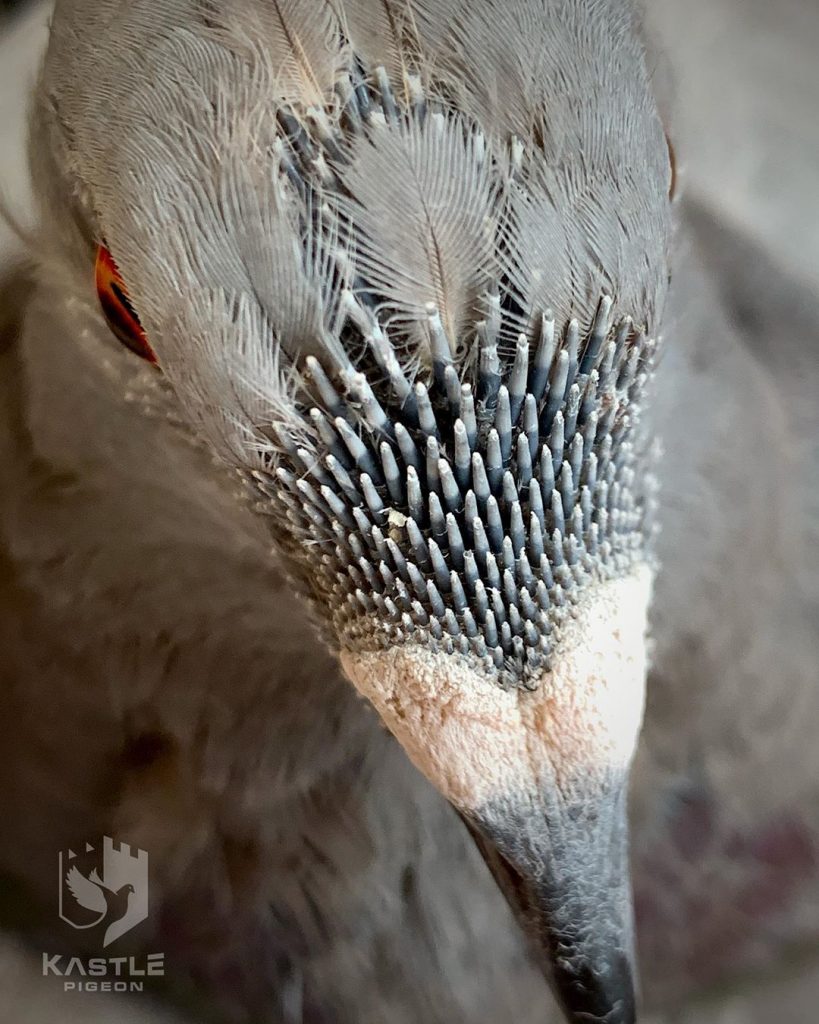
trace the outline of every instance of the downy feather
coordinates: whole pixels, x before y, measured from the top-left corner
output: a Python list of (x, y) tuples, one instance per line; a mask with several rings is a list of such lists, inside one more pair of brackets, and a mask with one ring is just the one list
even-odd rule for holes
[[(426, 306), (433, 302), (438, 308), (453, 354), (467, 327), (479, 316), (479, 301), (497, 275), (496, 243), (502, 219), (498, 181), (494, 179), (476, 134), (461, 118), (436, 113), (423, 122), (411, 117), (396, 123), (375, 122), (369, 134), (355, 138), (351, 147), (349, 163), (339, 169), (343, 191), (335, 203), (351, 232), (357, 268), (366, 290), (376, 292), (384, 309), (386, 324), (410, 331), (425, 319)], [(426, 345), (421, 332), (413, 334), (418, 345)]]
[[(244, 296), (258, 307), (259, 346), (277, 345), (286, 371), (315, 354), (342, 390), (354, 370), (373, 371), (367, 336), (382, 331), (373, 386), (383, 400), (384, 372), (402, 395), (429, 361), (428, 304), (437, 305), (460, 380), (474, 383), (476, 326), (487, 316), (487, 295), (496, 293), (501, 372), (521, 329), (535, 342), (534, 324), (550, 308), (560, 330), (574, 315), (588, 328), (603, 293), (613, 296), (616, 312), (655, 329), (666, 277), (669, 230), (667, 153), (639, 42), (626, 0), (486, 0), (479, 13), (465, 0), (445, 5), (426, 0), (287, 0), (277, 4), (244, 0), (227, 15), (214, 4), (127, 6), (102, 0), (87, 13), (94, 45), (79, 37), (63, 73), (82, 83), (68, 90), (71, 106), (61, 111), (55, 128), (69, 154), (64, 166), (93, 193), (99, 214), (90, 231), (110, 244), (163, 366), (205, 342), (206, 322), (198, 335), (170, 329), (176, 296), (200, 289)], [(124, 22), (118, 37), (125, 51), (109, 52), (104, 25), (114, 14)], [(240, 375), (247, 362), (238, 339), (227, 356)], [(302, 386), (293, 391), (293, 418), (311, 398)], [(410, 98), (405, 87), (408, 70), (421, 82)], [(377, 67), (387, 67), (393, 96), (387, 95)], [(231, 324), (214, 333), (231, 349)], [(353, 314), (343, 291), (349, 287), (359, 298)]]
[(271, 0), (263, 5), (246, 0), (227, 5), (208, 2), (202, 6), (208, 28), (207, 35), (231, 51), (250, 57), (262, 56), (272, 69), (275, 86), (271, 97), (305, 108), (331, 103), (335, 86), (340, 74), (349, 62), (349, 53), (342, 30), (342, 24), (334, 5), (324, 0)]
[[(168, 324), (167, 329), (200, 339), (204, 359), (193, 366), (189, 365), (174, 352), (170, 353), (164, 369), (177, 391), (193, 410), (196, 427), (228, 462), (251, 459), (251, 465), (263, 466), (278, 447), (278, 431), (285, 430), (295, 444), (310, 444), (303, 421), (295, 414), (294, 400), (298, 375), (287, 365), (272, 324), (248, 294), (231, 294), (223, 290), (213, 289), (192, 295)], [(267, 344), (259, 344), (259, 338), (267, 338)]]
[(403, 74), (421, 65), (420, 42), (412, 4), (407, 0), (347, 0), (343, 5), (346, 30), (356, 53), (366, 67), (373, 68), (384, 66), (391, 78), (395, 87), (399, 87), (403, 81)]

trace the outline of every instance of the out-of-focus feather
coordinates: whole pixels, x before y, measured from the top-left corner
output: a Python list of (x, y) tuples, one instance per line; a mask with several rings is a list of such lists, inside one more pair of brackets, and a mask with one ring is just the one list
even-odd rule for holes
[(593, 1), (581, 4), (554, 0), (490, 0), (474, 5), (461, 0), (454, 7), (420, 1), (418, 21), (428, 27), (425, 37), (435, 49), (429, 54), (440, 78), (456, 91), (458, 105), (486, 127), (488, 132), (504, 136), (516, 134), (526, 143), (533, 142), (550, 161), (574, 152), (574, 142), (583, 137), (584, 154), (592, 165), (609, 144), (608, 135), (622, 126), (624, 93), (638, 105), (637, 115), (645, 110), (647, 99), (642, 88), (645, 73), (631, 6), (624, 0)]
[[(486, 126), (489, 132), (504, 137), (513, 132), (524, 139), (530, 136), (538, 107), (544, 95), (549, 68), (562, 60), (561, 52), (554, 47), (563, 41), (554, 36), (554, 22), (563, 20), (564, 12), (558, 13), (556, 4), (547, 0), (521, 0), (507, 5), (494, 0), (478, 5), (460, 0), (453, 8), (447, 8), (445, 18), (439, 4), (425, 3), (424, 23), (441, 35), (436, 39), (435, 68), (460, 107)], [(504, 31), (497, 31), (501, 23)]]
[[(240, 453), (255, 452), (259, 465), (263, 462), (262, 455), (270, 451), (271, 445), (265, 443), (266, 431), (274, 432), (285, 426), (293, 443), (306, 444), (306, 431), (294, 411), (294, 372), (288, 365), (276, 328), (249, 295), (214, 290), (190, 296), (192, 300), (183, 306), (169, 328), (201, 339), (205, 360), (194, 368), (186, 365), (170, 352), (166, 371), (180, 393), (186, 397), (195, 411), (196, 425), (226, 459), (235, 460)], [(266, 338), (266, 344), (259, 345), (259, 338)]]
[[(508, 273), (510, 285), (526, 317), (520, 329), (527, 329), (530, 316), (545, 304), (552, 306), (559, 323), (573, 316), (586, 323), (593, 312), (595, 297), (602, 292), (612, 295), (618, 308), (629, 311), (637, 320), (653, 330), (659, 316), (666, 282), (664, 271), (667, 241), (666, 215), (662, 209), (634, 207), (639, 194), (626, 169), (618, 179), (575, 181), (571, 183), (548, 167), (540, 167), (523, 188), (515, 184), (510, 191), (510, 219)], [(644, 268), (641, 274), (632, 273), (635, 267)]]
[(411, 3), (403, 0), (347, 0), (344, 4), (345, 25), (356, 53), (371, 67), (384, 66), (396, 84), (401, 82), (403, 73), (408, 70), (411, 60), (414, 64), (419, 59), (417, 29)]
[(437, 305), (453, 352), (464, 335), (464, 329), (479, 313), (479, 298), (497, 275), (496, 241), (501, 216), (498, 185), (488, 169), (479, 140), (462, 119), (435, 114), (422, 123), (412, 118), (396, 124), (376, 123), (369, 134), (355, 139), (349, 164), (341, 168), (341, 181), (349, 196), (341, 195), (336, 203), (341, 214), (349, 222), (354, 241), (356, 263), (366, 287), (376, 291), (387, 312), (387, 322), (403, 326), (423, 322), (427, 303)]
[(273, 0), (263, 5), (247, 0), (225, 6), (221, 4), (206, 4), (206, 19), (210, 37), (233, 51), (248, 54), (262, 54), (273, 70), (275, 85), (273, 97), (306, 107), (324, 104), (331, 100), (336, 80), (350, 58), (335, 7), (325, 0)]
[(236, 226), (237, 250), (251, 289), (269, 320), (276, 342), (296, 364), (311, 354), (328, 357), (335, 368), (345, 368), (349, 361), (339, 341), (337, 322), (341, 287), (348, 283), (344, 275), (344, 264), (336, 260), (337, 242), (334, 218), (321, 211), (321, 195), (309, 192), (303, 201), (286, 189), (282, 176), (275, 165), (255, 181), (250, 169), (237, 167), (223, 180), (222, 209), (227, 219)]
[(653, 323), (665, 284), (661, 269), (666, 261), (667, 210), (655, 201), (668, 177), (660, 121), (655, 113), (630, 6), (620, 1), (579, 5), (543, 0), (519, 0), (510, 4), (489, 0), (480, 6), (463, 4), (451, 17), (436, 67), (461, 108), (478, 121), (492, 140), (516, 135), (523, 149), (521, 175), (511, 193), (513, 239), (510, 275), (521, 305), (528, 311), (545, 302), (554, 306), (558, 321), (574, 314), (587, 321), (601, 290), (613, 295), (618, 304)]

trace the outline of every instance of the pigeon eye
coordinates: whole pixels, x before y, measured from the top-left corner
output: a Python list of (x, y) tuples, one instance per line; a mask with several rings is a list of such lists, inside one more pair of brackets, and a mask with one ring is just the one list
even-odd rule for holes
[(667, 132), (666, 139), (669, 156), (670, 172), (669, 199), (672, 200), (676, 197), (678, 180), (678, 176), (677, 161), (675, 149)]
[(98, 246), (95, 271), (96, 287), (102, 311), (112, 332), (122, 344), (136, 354), (154, 365), (158, 363), (155, 353), (149, 343), (115, 262), (109, 250), (102, 244)]

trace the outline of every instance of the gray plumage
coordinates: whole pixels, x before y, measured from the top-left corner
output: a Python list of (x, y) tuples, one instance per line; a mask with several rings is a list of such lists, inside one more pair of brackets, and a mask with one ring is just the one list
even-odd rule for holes
[[(392, 644), (406, 631), (399, 617), (415, 615), (407, 600), (397, 602), (392, 623), (379, 614), (362, 617), (355, 568), (375, 575), (381, 559), (370, 529), (387, 524), (405, 559), (412, 553), (396, 517), (411, 516), (406, 480), (399, 499), (387, 501), (378, 448), (386, 438), (400, 462), (394, 423), (407, 427), (425, 466), (421, 491), (436, 493), (470, 540), (472, 524), (462, 517), (471, 480), (454, 478), (454, 420), (472, 415), (456, 385), (470, 385), (478, 399), (471, 450), (501, 460), (486, 467), (499, 506), (488, 536), (497, 556), (517, 493), (502, 495), (501, 472), (511, 469), (522, 487), (529, 481), (512, 455), (528, 381), (528, 347), (542, 365), (531, 374), (539, 436), (530, 436), (534, 456), (568, 397), (571, 423), (553, 452), (563, 512), (555, 520), (551, 486), (542, 494), (549, 543), (570, 544), (571, 508), (580, 499), (580, 464), (560, 472), (564, 452), (573, 441), (581, 390), (585, 396), (583, 426), (603, 406), (611, 415), (587, 447), (602, 445), (604, 431), (626, 422), (628, 435), (636, 428), (637, 392), (622, 379), (630, 353), (648, 363), (639, 331), (623, 337), (608, 379), (590, 378), (609, 332), (610, 307), (655, 330), (666, 276), (668, 160), (628, 7), (620, 2), (589, 9), (521, 2), (502, 40), (493, 28), (502, 12), (465, 6), (443, 19), (433, 6), (276, 4), (269, 10), (244, 3), (226, 17), (182, 5), (166, 8), (156, 17), (150, 4), (119, 14), (116, 34), (93, 31), (106, 8), (85, 12), (83, 38), (74, 38), (69, 58), (48, 64), (44, 89), (60, 97), (54, 130), (66, 154), (69, 185), (79, 178), (96, 205), (85, 230), (107, 239), (135, 298), (147, 334), (157, 338), (162, 368), (211, 442), (258, 481), (262, 480), (275, 535), (292, 560), (332, 646)], [(443, 644), (471, 652), (509, 685), (548, 664), (549, 643), (540, 624), (489, 649), (480, 630), (465, 646), (459, 632)], [(598, 571), (622, 571), (640, 549), (641, 514), (616, 524), (608, 509), (596, 506)], [(354, 506), (371, 569), (352, 555), (347, 536)], [(611, 500), (620, 490), (611, 487), (631, 458), (597, 472)], [(329, 385), (310, 377), (309, 354), (317, 359), (323, 379), (333, 378), (331, 403), (314, 409)], [(317, 503), (300, 477), (336, 489)], [(373, 35), (360, 19), (367, 8), (383, 31)], [(320, 565), (310, 554), (318, 542), (331, 553)], [(138, 190), (122, 189), (120, 175), (137, 175)], [(58, 17), (53, 51), (65, 55)], [(500, 81), (510, 60), (520, 81)], [(591, 544), (591, 521), (573, 543)], [(547, 362), (554, 320), (560, 341)], [(98, 127), (119, 138), (114, 154)], [(456, 386), (446, 408), (446, 369)], [(141, 81), (134, 89), (125, 70), (132, 66)], [(429, 508), (416, 525), (429, 532)], [(519, 515), (530, 519), (525, 493)]]
[[(214, 959), (230, 960), (230, 940), (245, 951), (260, 927), (265, 954), (238, 993), (242, 1012), (251, 1017), (263, 1011), (277, 1019), (541, 1019), (542, 993), (528, 972), (509, 928), (489, 925), (483, 917), (504, 916), (490, 895), (472, 900), (471, 877), (481, 869), (463, 853), (443, 811), (377, 739), (335, 683), (331, 663), (316, 648), (295, 677), (274, 685), (274, 663), (295, 665), (297, 652), (312, 649), (296, 611), (283, 622), (262, 558), (266, 545), (258, 524), (236, 503), (203, 452), (187, 450), (181, 436), (170, 436), (165, 417), (172, 406), (162, 387), (111, 353), (104, 362), (99, 354), (106, 350), (98, 316), (88, 293), (88, 241), (103, 235), (115, 252), (141, 316), (188, 414), (221, 451), (261, 475), (273, 501), (283, 501), (296, 524), (307, 514), (311, 530), (324, 522), (316, 497), (321, 494), (323, 508), (339, 501), (335, 516), (353, 516), (347, 539), (362, 581), (355, 598), (378, 623), (399, 612), (400, 582), (411, 596), (399, 629), (417, 628), (438, 621), (439, 638), (468, 634), (477, 615), (485, 631), (495, 629), (502, 650), (513, 642), (511, 621), (518, 615), (516, 599), (560, 605), (571, 588), (574, 567), (583, 562), (574, 546), (561, 544), (563, 536), (582, 534), (587, 553), (601, 543), (601, 527), (644, 543), (640, 519), (630, 522), (622, 481), (606, 479), (606, 468), (619, 460), (626, 472), (629, 449), (622, 425), (594, 406), (608, 337), (596, 341), (592, 323), (602, 294), (612, 293), (618, 315), (629, 315), (653, 332), (664, 279), (666, 168), (662, 132), (649, 104), (625, 102), (629, 110), (644, 111), (656, 144), (649, 151), (647, 178), (640, 159), (628, 161), (644, 234), (660, 247), (651, 251), (640, 241), (640, 230), (620, 225), (612, 232), (607, 202), (589, 215), (579, 197), (577, 210), (536, 175), (526, 178), (530, 192), (514, 193), (515, 176), (526, 170), (526, 146), (520, 155), (510, 146), (508, 181), (514, 200), (489, 227), (510, 239), (511, 258), (535, 267), (541, 259), (549, 303), (532, 297), (530, 277), (495, 271), (513, 299), (488, 310), (485, 345), (459, 347), (458, 336), (469, 333), (482, 292), (468, 277), (445, 281), (431, 270), (410, 281), (388, 275), (380, 263), (390, 236), (374, 245), (394, 211), (386, 204), (368, 225), (364, 246), (354, 244), (355, 188), (336, 202), (329, 192), (328, 174), (344, 146), (303, 111), (281, 118), (283, 129), (272, 126), (268, 110), (252, 95), (255, 80), (245, 70), (257, 67), (269, 91), (271, 76), (264, 77), (271, 56), (259, 48), (264, 22), (261, 12), (246, 7), (228, 29), (219, 23), (218, 12), (179, 5), (172, 12), (146, 7), (124, 12), (124, 23), (118, 24), (117, 73), (106, 50), (106, 33), (94, 19), (106, 17), (106, 8), (87, 9), (85, 32), (72, 40), (73, 69), (65, 57), (46, 73), (40, 127), (49, 143), (38, 149), (41, 196), (54, 196), (59, 209), (70, 194), (82, 212), (76, 222), (61, 218), (51, 241), (67, 274), (55, 277), (61, 300), (73, 298), (74, 307), (47, 313), (47, 292), (32, 313), (43, 332), (59, 333), (64, 317), (78, 334), (78, 353), (97, 410), (102, 402), (111, 442), (99, 437), (99, 417), (95, 414), (86, 428), (76, 412), (67, 417), (77, 436), (57, 436), (57, 448), (102, 451), (103, 493), (118, 479), (130, 483), (129, 503), (123, 509), (115, 498), (117, 520), (135, 525), (122, 554), (110, 551), (107, 572), (91, 544), (92, 566), (69, 572), (69, 579), (88, 578), (95, 599), (59, 613), (78, 637), (94, 636), (94, 604), (114, 587), (116, 609), (105, 636), (98, 641), (107, 652), (98, 677), (82, 656), (77, 678), (98, 678), (110, 690), (112, 676), (133, 679), (124, 698), (118, 692), (109, 707), (103, 699), (88, 711), (120, 726), (100, 730), (100, 754), (113, 760), (118, 788), (113, 817), (107, 818), (147, 843), (152, 823), (160, 834), (150, 840), (158, 848), (172, 908), (187, 918), (197, 902), (180, 898), (179, 879), (192, 863), (199, 867), (192, 877), (203, 893), (214, 892), (227, 882), (238, 893), (251, 893), (256, 903), (258, 879), (275, 906), (271, 916), (252, 909), (213, 937)], [(389, 131), (394, 118), (411, 108), (411, 117), (431, 122), (438, 102), (444, 116), (454, 95), (460, 109), (480, 123), (484, 121), (485, 147), (497, 145), (497, 91), (490, 80), (476, 88), (474, 75), (442, 64), (441, 80), (449, 84), (438, 95), (435, 80), (415, 82), (410, 73), (404, 95), (394, 84), (387, 90), (383, 75), (364, 73), (364, 82), (354, 85), (362, 123), (354, 137), (360, 147), (376, 132)], [(329, 786), (367, 809), (351, 812), (367, 820), (361, 831), (377, 848), (377, 863), (384, 866), (361, 875), (359, 890), (312, 874), (305, 868), (305, 841), (293, 839), (300, 851), (301, 869), (286, 884), (272, 878), (286, 847), (276, 822), (309, 820), (323, 851), (315, 860), (325, 870), (327, 856), (356, 879), (371, 853), (358, 847), (344, 823), (334, 832), (322, 818), (314, 793)], [(457, 409), (483, 460), (484, 473), (474, 474), (474, 498), (464, 495), (464, 509), (446, 507), (457, 503), (454, 390), (446, 387), (446, 350), (436, 329), (427, 333), (427, 302), (435, 301), (445, 337), (469, 390)], [(547, 242), (515, 232), (515, 210), (526, 209), (522, 224), (546, 215), (533, 200), (557, 209), (549, 214), (594, 240), (581, 272), (566, 282), (564, 253), (540, 253)], [(556, 351), (542, 356), (528, 394), (536, 398), (539, 426), (529, 454), (550, 484), (545, 503), (543, 489), (530, 488), (526, 500), (517, 502), (527, 470), (517, 444), (526, 431), (519, 407), (513, 421), (512, 409), (527, 401), (515, 372), (521, 330), (529, 343), (530, 360), (549, 351), (553, 338)], [(203, 679), (202, 732), (192, 731), (187, 687), (192, 673), (172, 659), (160, 638), (173, 618), (179, 625), (174, 647), (196, 651), (208, 678), (224, 677), (235, 683), (226, 703), (219, 686), (210, 696)], [(168, 522), (169, 550), (182, 551), (196, 537), (190, 585), (151, 570), (148, 589), (134, 588)], [(305, 85), (304, 63), (273, 77), (283, 99), (301, 96), (306, 87), (314, 101), (334, 87), (350, 51), (341, 46), (327, 79), (320, 74), (310, 74)], [(390, 535), (386, 523), (377, 523), (389, 474), (398, 489), (406, 469), (407, 510), (417, 508), (416, 534)], [(29, 433), (14, 433), (20, 449), (10, 455), (18, 473), (36, 490), (44, 479), (58, 488), (60, 507), (69, 511), (73, 500), (64, 496), (65, 480), (32, 456)], [(373, 880), (381, 869), (388, 872), (387, 891), (403, 892), (402, 913), (417, 914), (410, 923), (405, 918), (385, 930), (391, 935), (388, 948), (381, 941), (386, 927), (369, 906)], [(406, 850), (418, 826), (411, 826), (416, 807), (422, 804), (421, 850), (452, 843), (446, 872), (435, 871), (432, 851), (415, 857), (402, 874), (403, 888), (394, 877), (393, 843)], [(464, 603), (440, 559), (459, 557), (456, 531), (450, 526), (450, 515), (463, 541), (470, 528), (479, 540), (465, 553), (463, 579), (470, 582), (468, 565), (487, 579), (475, 579), (471, 607), (458, 607)], [(498, 981), (487, 1001), (486, 974), (480, 985), (466, 982), (478, 935), (490, 935)], [(122, 387), (123, 378), (135, 377), (126, 389), (148, 411), (155, 409), (160, 418), (133, 431), (133, 406), (122, 409), (104, 395), (106, 372)], [(388, 349), (372, 347), (372, 360), (378, 352), (384, 365), (362, 379), (348, 374), (347, 359), (355, 370), (371, 365), (361, 322), (367, 316), (383, 316)], [(214, 138), (174, 137), (174, 118), (166, 115), (191, 103), (197, 125), (203, 113), (214, 118)], [(419, 425), (399, 431), (400, 417), (382, 398), (386, 381), (416, 400)], [(638, 332), (626, 332), (610, 358), (627, 391), (639, 377), (639, 364), (624, 351)], [(171, 737), (145, 775), (127, 754), (142, 736)], [(387, 38), (388, 81), (398, 81), (392, 56), (399, 55), (402, 72), (415, 55), (403, 27), (400, 39)], [(634, 56), (618, 4), (606, 10), (612, 20), (605, 33), (605, 47), (623, 45)], [(200, 76), (207, 72), (207, 82), (247, 82), (250, 98), (233, 88), (218, 92), (224, 108), (203, 101)], [(265, 143), (268, 131), (274, 155), (275, 185), (266, 177), (254, 179), (255, 147)], [(545, 131), (528, 120), (532, 104), (525, 82), (520, 107), (503, 115), (522, 133)], [(584, 57), (569, 45), (574, 38), (571, 8), (567, 8), (566, 46), (543, 47), (556, 62)], [(320, 575), (331, 567), (317, 557), (297, 552), (292, 563), (303, 575)], [(368, 906), (362, 927), (348, 946), (337, 934), (329, 941), (322, 935), (322, 920), (344, 933)], [(449, 139), (448, 158), (458, 154), (477, 162), (470, 134)], [(236, 159), (218, 160), (213, 181), (201, 174), (202, 158), (216, 146)], [(223, 565), (236, 559), (235, 587), (232, 574), (204, 572), (203, 562), (216, 550)], [(335, 743), (316, 733), (316, 716), (337, 713)], [(207, 221), (161, 216), (169, 197), (178, 197), (178, 211), (206, 213)], [(67, 365), (46, 350), (47, 380), (59, 371), (74, 379), (77, 363)], [(150, 464), (143, 464), (145, 436), (165, 438), (169, 452), (151, 452)], [(316, 197), (301, 194), (311, 165), (328, 209)], [(133, 636), (149, 637), (144, 664), (133, 665)], [(206, 43), (196, 42), (184, 28), (203, 13)], [(481, 239), (473, 235), (470, 259), (463, 261), (469, 273), (480, 267)], [(598, 383), (572, 394), (577, 375), (598, 369)], [(641, 62), (626, 61), (625, 83), (644, 82)], [(37, 879), (36, 865), (20, 865), (20, 848), (6, 852), (21, 874)], [(139, 69), (140, 80), (152, 89), (129, 89), (122, 66)], [(209, 591), (182, 608), (198, 577), (197, 564)], [(167, 691), (156, 666), (178, 680), (180, 703)], [(55, 27), (55, 54), (69, 52), (60, 34), (70, 32), (59, 16)], [(199, 969), (210, 953), (194, 943), (187, 948), (192, 963)], [(11, 534), (24, 535), (13, 498), (7, 520)], [(581, 447), (574, 441), (598, 414), (595, 437)], [(586, 499), (575, 485), (581, 474), (597, 473)], [(219, 850), (218, 880), (208, 879), (208, 853)], [(355, 949), (379, 949), (379, 959), (366, 968)], [(270, 327), (277, 344), (261, 348), (251, 342)], [(339, 37), (328, 30), (308, 34), (320, 47)], [(451, 863), (465, 858), (464, 877), (448, 881)], [(342, 285), (366, 297), (352, 312)], [(564, 327), (575, 313), (583, 324), (583, 334), (571, 335)], [(312, 381), (320, 394), (321, 427), (313, 414)], [(620, 125), (613, 111), (601, 123), (614, 126), (629, 138), (629, 124)], [(519, 637), (531, 638), (531, 614), (519, 621)], [(452, 22), (471, 41), (481, 26)], [(194, 823), (207, 837), (199, 849), (190, 843)], [(362, 34), (362, 48), (383, 44), (378, 35)], [(315, 458), (319, 443), (333, 449), (329, 462)], [(281, 205), (269, 193), (284, 188), (292, 205)], [(528, 549), (513, 567), (523, 528)], [(458, 266), (461, 247), (453, 248), (445, 267)], [(207, 214), (217, 205), (228, 223), (214, 222)], [(581, 140), (595, 154), (593, 125)], [(63, 177), (54, 177), (47, 163), (56, 157)], [(558, 327), (552, 334), (546, 309), (553, 308)], [(419, 549), (418, 568), (407, 560), (413, 546)], [(75, 564), (82, 565), (82, 542), (72, 551)], [(319, 923), (310, 920), (315, 900), (320, 899)], [(146, 53), (158, 62), (149, 77), (145, 62)], [(584, 217), (600, 221), (600, 240)], [(379, 780), (366, 795), (360, 788), (364, 780)], [(647, 195), (657, 197), (656, 208), (641, 207)], [(534, 587), (527, 585), (527, 564), (536, 573)], [(487, 356), (469, 365), (469, 349)], [(215, 651), (212, 667), (198, 648)], [(79, 831), (76, 821), (67, 821), (65, 835)], [(591, 28), (604, 8), (591, 7)], [(238, 793), (247, 812), (232, 810)], [(562, 31), (559, 17), (543, 31)], [(250, 821), (250, 850), (241, 841)], [(473, 390), (476, 400), (473, 427), (469, 399)], [(366, 765), (378, 766), (359, 775), (363, 751)], [(344, 317), (359, 331), (343, 333)], [(327, 620), (327, 599), (315, 612)], [(339, 427), (349, 417), (355, 436)], [(564, 167), (569, 181), (575, 173), (570, 159)], [(282, 474), (267, 479), (272, 461)], [(292, 751), (293, 762), (281, 760), (281, 750)], [(17, 540), (15, 559), (27, 563)], [(133, 488), (134, 479), (146, 479), (147, 488)], [(303, 905), (299, 885), (307, 886), (308, 899)], [(253, 201), (258, 188), (270, 202)], [(400, 252), (400, 268), (414, 253)], [(398, 478), (381, 461), (399, 466)], [(428, 894), (416, 905), (416, 887)], [(425, 979), (420, 987), (406, 980), (415, 976)], [(283, 492), (293, 486), (293, 498), (288, 504)], [(309, 352), (315, 359), (304, 366), (299, 362)], [(594, 80), (594, 67), (578, 75)], [(296, 754), (299, 740), (314, 739)], [(218, 794), (215, 817), (209, 794)], [(385, 820), (387, 805), (398, 823)], [(341, 97), (350, 99), (342, 75)], [(216, 619), (212, 630), (196, 625)], [(559, 391), (566, 402), (549, 403)], [(116, 144), (103, 146), (111, 130)], [(436, 838), (425, 847), (427, 828)], [(140, 183), (130, 194), (124, 182)], [(488, 433), (487, 407), (494, 409)], [(236, 757), (246, 766), (235, 774)], [(531, 47), (528, 31), (519, 41)], [(247, 133), (226, 130), (240, 124)], [(292, 227), (309, 223), (312, 232)], [(418, 285), (420, 298), (406, 289)], [(294, 936), (304, 936), (304, 952)], [(83, 523), (86, 538), (91, 538), (88, 522)], [(226, 523), (236, 532), (224, 537)], [(587, 104), (593, 121), (596, 104)], [(369, 828), (370, 814), (380, 823)], [(131, 132), (136, 124), (150, 131)]]

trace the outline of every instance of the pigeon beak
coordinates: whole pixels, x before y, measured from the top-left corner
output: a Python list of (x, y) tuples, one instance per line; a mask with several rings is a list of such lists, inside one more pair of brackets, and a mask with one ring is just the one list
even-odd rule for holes
[(632, 909), (628, 865), (625, 773), (614, 773), (593, 797), (584, 785), (581, 798), (565, 800), (551, 790), (534, 802), (527, 795), (494, 803), (463, 817), (494, 876), (533, 943), (557, 999), (571, 1024), (635, 1024), (636, 1007)]
[(632, 913), (628, 866), (626, 804), (628, 773), (642, 720), (646, 666), (645, 630), (652, 574), (645, 568), (631, 576), (599, 585), (577, 604), (572, 619), (563, 624), (561, 647), (532, 689), (505, 689), (464, 659), (433, 648), (407, 646), (366, 654), (341, 653), (348, 677), (371, 702), (417, 766), (451, 802), (466, 821), (495, 876), (539, 948), (549, 980), (572, 1024), (633, 1024), (636, 1011)]

